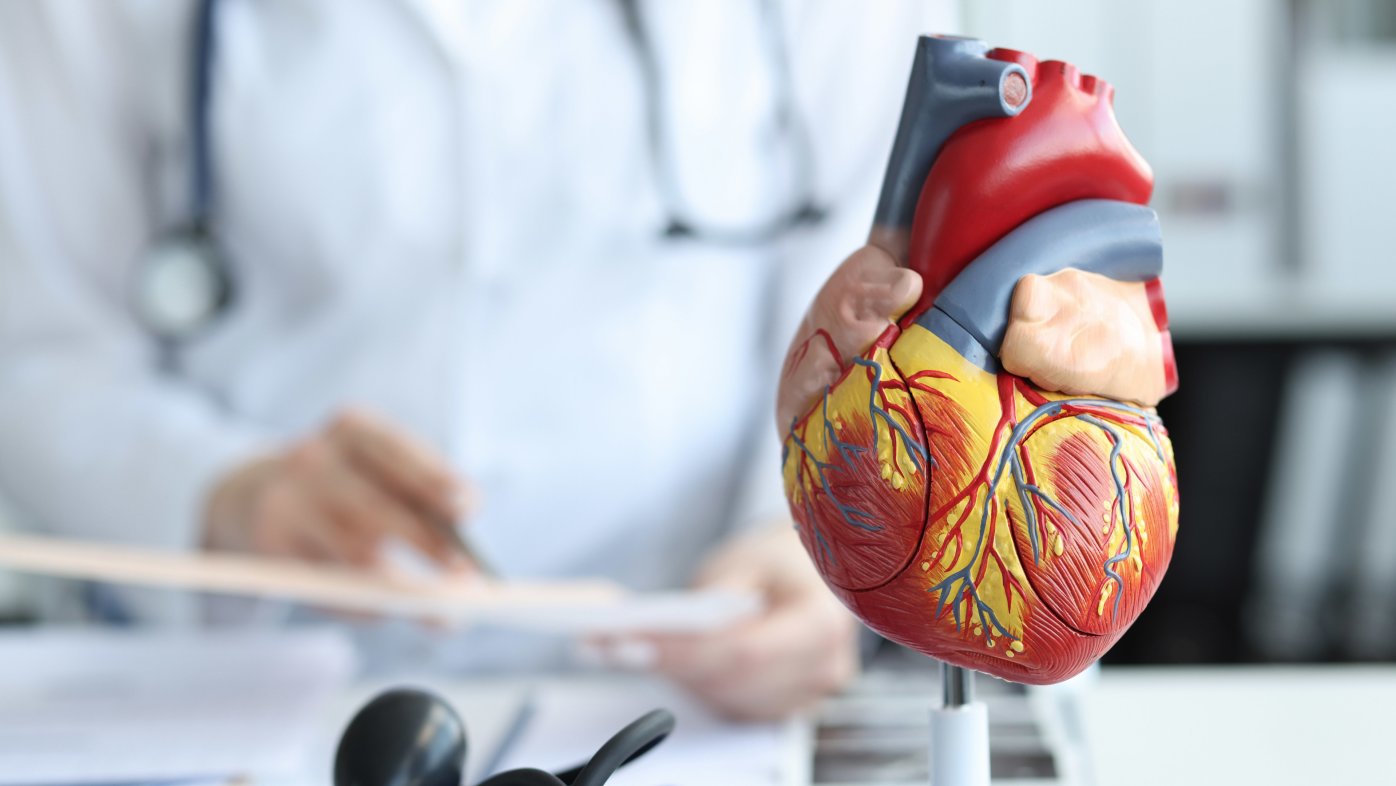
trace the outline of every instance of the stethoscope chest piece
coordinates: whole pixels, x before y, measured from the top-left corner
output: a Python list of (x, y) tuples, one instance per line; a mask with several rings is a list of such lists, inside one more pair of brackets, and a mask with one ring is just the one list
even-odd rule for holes
[(181, 228), (166, 234), (145, 251), (136, 271), (132, 296), (134, 310), (140, 322), (152, 335), (165, 340), (177, 341), (189, 338), (201, 331), (226, 309), (232, 300), (233, 286), (222, 251), (209, 233), (199, 226)]

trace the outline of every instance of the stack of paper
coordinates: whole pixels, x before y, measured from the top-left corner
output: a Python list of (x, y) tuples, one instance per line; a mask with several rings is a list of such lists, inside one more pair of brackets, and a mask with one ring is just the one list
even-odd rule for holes
[(304, 772), (305, 757), (329, 702), (343, 689), (353, 670), (352, 648), (345, 640), (328, 632), (159, 634), (82, 631), (0, 633), (0, 785), (117, 783)]

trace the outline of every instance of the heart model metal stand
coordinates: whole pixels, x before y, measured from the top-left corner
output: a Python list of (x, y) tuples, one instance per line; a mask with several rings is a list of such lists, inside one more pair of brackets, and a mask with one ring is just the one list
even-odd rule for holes
[[(360, 710), (342, 733), (334, 764), (335, 786), (462, 786), (467, 750), (466, 727), (448, 703), (434, 694), (414, 689), (393, 689), (379, 695)], [(619, 768), (649, 751), (665, 739), (675, 726), (674, 716), (666, 710), (656, 709), (642, 716), (612, 736), (587, 762), (565, 771), (555, 773), (533, 768), (522, 768), (494, 774), (476, 786), (603, 786)]]
[(990, 771), (989, 723), (986, 704), (973, 700), (973, 672), (957, 666), (942, 664), (942, 705), (931, 712), (929, 767), (931, 786), (990, 786)]

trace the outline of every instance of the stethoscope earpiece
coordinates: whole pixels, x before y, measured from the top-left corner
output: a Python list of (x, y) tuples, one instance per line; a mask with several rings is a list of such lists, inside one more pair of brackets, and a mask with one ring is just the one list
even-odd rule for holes
[[(423, 690), (400, 688), (383, 692), (358, 711), (341, 736), (334, 763), (334, 786), (461, 786), (465, 767), (467, 743), (464, 723), (444, 699)], [(556, 774), (533, 768), (514, 769), (491, 776), (476, 786), (603, 786), (616, 770), (654, 748), (672, 732), (676, 721), (670, 712), (657, 708), (634, 721), (611, 737), (584, 765)]]

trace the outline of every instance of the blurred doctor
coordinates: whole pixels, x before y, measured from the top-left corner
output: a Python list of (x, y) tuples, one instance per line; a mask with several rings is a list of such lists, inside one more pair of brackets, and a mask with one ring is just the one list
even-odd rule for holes
[[(0, 5), (0, 492), (40, 527), (65, 535), (182, 549), (231, 549), (380, 570), (384, 541), (403, 540), (449, 569), (468, 571), (435, 525), (460, 520), (487, 559), (507, 578), (607, 576), (644, 590), (696, 583), (754, 586), (771, 599), (763, 617), (708, 636), (647, 637), (653, 664), (731, 715), (766, 716), (801, 706), (838, 687), (855, 669), (854, 624), (821, 586), (787, 531), (769, 412), (778, 358), (795, 320), (827, 272), (865, 237), (917, 33), (946, 28), (948, 8), (926, 3), (491, 1), (209, 3), (203, 28), (198, 3), (11, 2)], [(564, 646), (487, 631), (452, 637), (385, 622), (358, 633), (387, 660), (450, 668), (548, 665)], [(106, 593), (109, 615), (195, 619), (196, 609), (168, 596)], [(193, 233), (212, 236), (217, 265), (174, 248)]]

